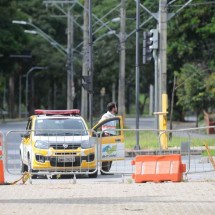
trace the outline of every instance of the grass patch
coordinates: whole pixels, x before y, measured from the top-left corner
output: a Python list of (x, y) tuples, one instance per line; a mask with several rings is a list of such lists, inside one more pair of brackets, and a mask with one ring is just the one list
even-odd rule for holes
[[(140, 147), (141, 149), (148, 148), (157, 148), (159, 146), (158, 143), (158, 138), (156, 133), (148, 131), (143, 131), (139, 132), (139, 141)], [(124, 132), (125, 138), (125, 147), (128, 148), (133, 149), (136, 144), (136, 132), (134, 131), (126, 131)]]
[[(215, 156), (215, 149), (213, 149), (211, 150), (210, 151), (211, 156)], [(208, 156), (208, 154), (206, 150), (202, 152), (203, 157), (204, 156)]]
[[(191, 136), (191, 137), (183, 135), (184, 136), (176, 135), (173, 134), (171, 141), (168, 136), (168, 147), (180, 147), (182, 142), (190, 142), (190, 146), (193, 147), (203, 147), (205, 150), (204, 143), (207, 143), (209, 147), (215, 145), (215, 141), (213, 139), (203, 138), (195, 138)], [(139, 131), (139, 144), (141, 149), (153, 149), (158, 148), (160, 147), (159, 142), (159, 135), (154, 131)], [(125, 141), (125, 147), (128, 149), (133, 149), (136, 144), (136, 131), (124, 131)]]

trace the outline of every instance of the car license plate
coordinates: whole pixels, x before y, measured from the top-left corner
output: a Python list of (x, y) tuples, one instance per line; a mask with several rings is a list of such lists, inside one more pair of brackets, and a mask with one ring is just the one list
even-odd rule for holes
[(65, 157), (60, 157), (58, 158), (58, 162), (75, 162), (75, 157), (73, 156), (67, 157), (69, 156)]

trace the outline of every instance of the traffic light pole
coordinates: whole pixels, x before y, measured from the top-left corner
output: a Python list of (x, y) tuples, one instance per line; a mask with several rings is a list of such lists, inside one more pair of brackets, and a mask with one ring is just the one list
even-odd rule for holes
[[(155, 125), (157, 129), (160, 129), (160, 140), (161, 148), (164, 149), (168, 148), (167, 141), (167, 136), (165, 132), (164, 132), (167, 128), (167, 106), (168, 102), (167, 93), (167, 38), (167, 21), (169, 20), (177, 14), (184, 8), (192, 2), (192, 0), (189, 0), (181, 7), (174, 13), (167, 14), (167, 9), (169, 5), (175, 2), (175, 0), (170, 1), (167, 5), (167, 0), (159, 0), (159, 13), (151, 13), (147, 8), (142, 5), (141, 6), (144, 10), (148, 12), (151, 16), (150, 18), (154, 17), (158, 22), (158, 29), (153, 29), (149, 32), (144, 32), (143, 49), (143, 64), (147, 64), (151, 59), (152, 49), (153, 51), (153, 57), (155, 61), (154, 63), (155, 69), (155, 97), (154, 95), (155, 103), (154, 105), (155, 109)], [(153, 33), (157, 33), (158, 37), (156, 47), (154, 45), (155, 38), (153, 38)], [(150, 40), (154, 42), (150, 45)]]
[(137, 150), (141, 149), (140, 148), (139, 141), (139, 109), (139, 26), (140, 22), (139, 11), (139, 7), (140, 1), (138, 0), (136, 0), (136, 130), (137, 128), (136, 135), (136, 144), (134, 149)]

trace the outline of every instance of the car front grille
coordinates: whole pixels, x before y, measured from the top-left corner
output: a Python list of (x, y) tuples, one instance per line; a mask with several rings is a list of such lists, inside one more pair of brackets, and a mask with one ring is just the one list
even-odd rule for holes
[(59, 144), (50, 144), (50, 148), (51, 147), (56, 150), (62, 150), (73, 149), (77, 149), (82, 145), (78, 144), (66, 144), (66, 148), (65, 146), (62, 142), (62, 144), (57, 143)]
[(95, 155), (93, 154), (88, 155), (90, 156), (84, 156), (80, 157), (76, 156), (75, 158), (75, 162), (60, 162), (58, 161), (58, 157), (50, 157), (49, 162), (50, 160), (50, 165), (53, 167), (74, 167), (81, 166), (81, 163), (84, 159), (86, 162), (90, 162), (94, 161), (95, 157)]
[(81, 165), (81, 161), (80, 159), (76, 159), (76, 161), (74, 162), (58, 162), (57, 158), (51, 158), (50, 161), (50, 165), (53, 167), (76, 167)]

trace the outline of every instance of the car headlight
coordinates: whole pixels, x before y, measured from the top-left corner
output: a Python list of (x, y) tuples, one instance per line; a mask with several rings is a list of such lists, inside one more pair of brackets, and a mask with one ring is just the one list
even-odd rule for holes
[(37, 140), (35, 143), (35, 147), (41, 149), (48, 149), (49, 147), (49, 143), (45, 141)]
[(81, 148), (85, 149), (90, 148), (90, 145), (88, 140), (84, 141), (82, 141), (81, 146)]
[(94, 147), (94, 142), (89, 140), (84, 140), (86, 141), (82, 141), (81, 146), (81, 148), (86, 149)]

